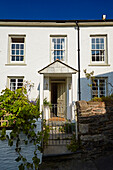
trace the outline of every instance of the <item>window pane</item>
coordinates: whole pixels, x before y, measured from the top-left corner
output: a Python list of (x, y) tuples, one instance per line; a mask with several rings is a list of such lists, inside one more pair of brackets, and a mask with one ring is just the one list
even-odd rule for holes
[(104, 38), (100, 38), (100, 43), (104, 43)]
[(12, 49), (15, 49), (15, 44), (12, 44)]
[(16, 50), (16, 55), (19, 55), (19, 50)]
[(24, 61), (24, 57), (22, 56), (20, 56), (20, 61)]
[(57, 49), (60, 49), (60, 45), (57, 45)]
[(56, 39), (52, 39), (52, 42), (55, 43), (56, 43)]
[(16, 44), (16, 49), (19, 49), (19, 44)]
[(12, 57), (11, 61), (15, 61), (15, 56), (12, 56)]
[(99, 38), (96, 38), (96, 43), (99, 43)]
[(14, 55), (15, 54), (15, 50), (12, 50), (12, 54)]
[(95, 49), (95, 44), (92, 44), (92, 49)]
[(93, 37), (92, 39), (92, 43), (95, 43), (95, 39)]
[(60, 39), (57, 39), (57, 43), (60, 43)]
[(24, 49), (24, 44), (20, 44), (20, 49)]
[(19, 61), (19, 56), (16, 56), (16, 61)]
[(23, 55), (24, 55), (24, 51), (22, 50), (20, 50), (20, 54)]
[(99, 49), (99, 44), (96, 44), (96, 49)]

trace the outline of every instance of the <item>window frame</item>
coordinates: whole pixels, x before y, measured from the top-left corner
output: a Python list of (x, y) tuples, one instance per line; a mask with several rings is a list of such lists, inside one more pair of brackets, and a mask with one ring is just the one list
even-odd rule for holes
[[(15, 91), (17, 88), (18, 90), (18, 85), (17, 84), (19, 79), (23, 79), (23, 83), (22, 81), (23, 85), (24, 85), (24, 76), (8, 76), (8, 87), (11, 91)], [(14, 87), (16, 87), (15, 90), (13, 90), (11, 88), (11, 81), (10, 83), (11, 79), (16, 79), (16, 86)], [(23, 86), (19, 87), (22, 88)]]
[(105, 82), (105, 98), (108, 94), (108, 77), (96, 77), (92, 78), (95, 80), (95, 78), (98, 82), (98, 87), (97, 85), (98, 91), (98, 96), (95, 96), (93, 97), (93, 91), (92, 87), (93, 89), (93, 83), (91, 79), (91, 98), (97, 97), (103, 97), (101, 96), (100, 95), (100, 90), (99, 83), (100, 85), (100, 80), (104, 80)]
[[(107, 49), (108, 51), (107, 46), (107, 35), (105, 34), (106, 35), (101, 34), (103, 35), (99, 34), (100, 35), (96, 34), (98, 35), (90, 35), (90, 57), (91, 55), (90, 60), (91, 65), (108, 65), (108, 60)], [(102, 49), (92, 49), (92, 38), (96, 38), (94, 39), (99, 38), (104, 38), (104, 49), (100, 48)], [(103, 49), (104, 53), (104, 61), (92, 61), (92, 51), (102, 51)]]
[[(65, 54), (64, 55), (64, 60), (60, 60), (60, 61), (65, 62), (67, 62), (67, 35), (50, 35), (50, 62), (54, 62), (55, 61), (54, 58), (54, 53), (52, 58), (52, 50), (53, 52), (56, 50), (52, 49), (52, 39), (54, 38), (59, 39), (57, 38), (64, 39), (65, 43), (65, 49), (62, 49), (62, 52), (63, 50)], [(56, 51), (58, 51), (57, 48)], [(61, 49), (58, 50), (61, 51)], [(57, 59), (57, 58), (56, 57), (56, 59)]]
[[(9, 44), (8, 57), (8, 64), (18, 64), (20, 65), (23, 64), (21, 65), (25, 64), (25, 53), (26, 39), (26, 35), (8, 35), (9, 40)], [(23, 38), (24, 39), (24, 43), (20, 43), (23, 44), (24, 44), (24, 49), (23, 47), (24, 54), (22, 55), (23, 57), (23, 61), (12, 61), (11, 59), (12, 53), (11, 55), (12, 50), (12, 46), (11, 48), (12, 44), (16, 44), (17, 43), (12, 43), (12, 39), (14, 38), (19, 39), (19, 38)], [(21, 56), (19, 55), (18, 55), (19, 57)], [(17, 44), (19, 44), (18, 42)], [(16, 48), (15, 47), (15, 49), (16, 49)], [(19, 50), (20, 50), (20, 49), (19, 48)], [(16, 56), (16, 55), (15, 54), (15, 56)]]

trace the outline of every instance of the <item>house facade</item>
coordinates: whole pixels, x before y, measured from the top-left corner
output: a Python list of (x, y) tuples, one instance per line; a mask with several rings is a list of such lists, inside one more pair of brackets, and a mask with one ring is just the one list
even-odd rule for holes
[[(40, 110), (42, 110), (43, 100), (47, 97), (47, 101), (54, 105), (61, 105), (66, 107), (61, 110), (57, 108), (54, 112), (55, 116), (59, 116), (59, 113), (66, 116), (69, 119), (73, 119), (73, 113), (74, 115), (73, 106), (76, 100), (89, 100), (95, 96), (101, 97), (102, 96), (106, 96), (112, 94), (113, 86), (113, 46), (113, 20), (82, 20), (78, 21), (74, 20), (62, 21), (37, 21), (29, 20), (25, 21), (15, 20), (0, 20), (0, 59), (0, 76), (1, 80), (0, 87), (0, 92), (6, 87), (12, 90), (22, 87), (25, 80), (35, 84), (31, 91), (29, 95), (30, 100), (34, 100), (38, 97), (40, 97)], [(87, 73), (88, 72), (94, 71), (95, 83), (91, 82), (91, 80), (87, 80), (84, 73), (83, 69), (87, 69)], [(88, 84), (92, 84), (92, 88), (89, 87)]]

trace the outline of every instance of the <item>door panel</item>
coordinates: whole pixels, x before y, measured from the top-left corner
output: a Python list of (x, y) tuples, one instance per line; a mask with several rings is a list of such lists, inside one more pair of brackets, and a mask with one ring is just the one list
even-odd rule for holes
[(66, 109), (66, 104), (65, 106), (66, 101), (65, 100), (66, 96), (66, 92), (65, 83), (58, 83), (57, 86), (57, 116), (61, 117), (65, 117)]

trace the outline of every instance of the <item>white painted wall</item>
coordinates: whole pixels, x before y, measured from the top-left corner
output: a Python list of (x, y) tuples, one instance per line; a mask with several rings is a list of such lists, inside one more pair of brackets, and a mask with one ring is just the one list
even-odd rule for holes
[[(39, 94), (39, 86), (41, 81), (41, 77), (38, 73), (38, 71), (49, 64), (50, 64), (50, 35), (67, 35), (67, 63), (71, 66), (75, 68), (77, 67), (76, 62), (76, 37), (75, 28), (73, 27), (45, 27), (17, 27), (9, 26), (11, 27), (3, 26), (0, 29), (0, 74), (1, 72), (0, 77), (1, 81), (0, 86), (0, 91), (6, 87), (7, 83), (7, 76), (24, 76), (26, 80), (30, 81), (34, 83), (34, 87), (31, 92), (30, 97), (32, 100), (36, 98)], [(25, 59), (26, 66), (22, 66), (22, 65), (19, 66), (7, 65), (8, 53), (8, 35), (11, 35), (9, 34), (22, 35), (26, 35), (25, 44), (26, 49), (25, 51), (25, 55), (26, 61)]]
[[(108, 82), (112, 83), (113, 86), (113, 27), (109, 26), (110, 27), (81, 27), (80, 30), (80, 45), (81, 69), (81, 94), (82, 100), (90, 100), (91, 98), (91, 91), (90, 87), (87, 86), (88, 82), (89, 84), (90, 82), (86, 80), (85, 75), (83, 72), (84, 69), (87, 69), (87, 73), (88, 72), (94, 71), (94, 76), (104, 77), (108, 77)], [(91, 43), (90, 36), (91, 35), (104, 35), (106, 34), (107, 36), (107, 46), (108, 58), (108, 62), (109, 66), (88, 66), (90, 65), (91, 51), (91, 46), (90, 41)], [(110, 85), (108, 85), (108, 94), (110, 93), (111, 89)]]

